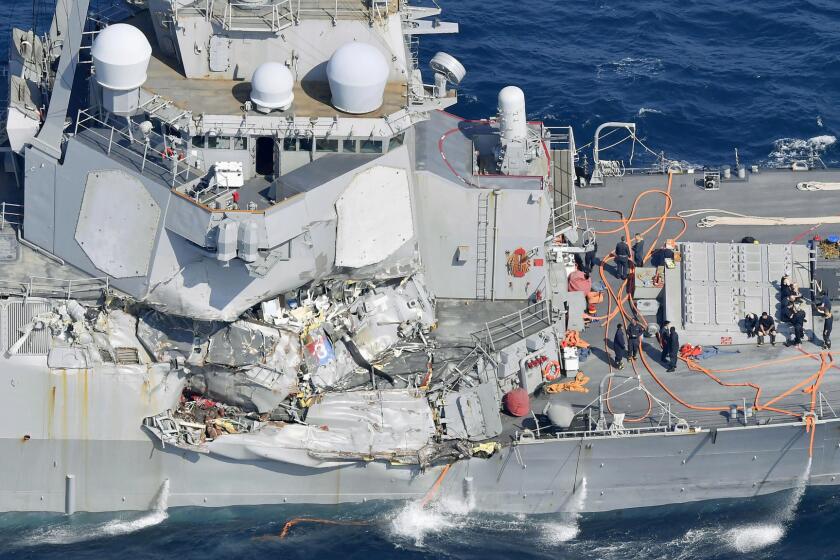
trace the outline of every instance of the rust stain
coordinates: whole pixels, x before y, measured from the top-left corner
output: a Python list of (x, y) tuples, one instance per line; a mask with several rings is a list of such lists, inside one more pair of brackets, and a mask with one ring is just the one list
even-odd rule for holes
[(50, 395), (48, 401), (48, 408), (47, 437), (51, 439), (52, 437), (54, 419), (56, 399), (56, 387), (54, 384), (51, 388)]
[(67, 440), (68, 434), (68, 403), (67, 370), (62, 368), (60, 371), (62, 382), (62, 420), (61, 433), (63, 438)]

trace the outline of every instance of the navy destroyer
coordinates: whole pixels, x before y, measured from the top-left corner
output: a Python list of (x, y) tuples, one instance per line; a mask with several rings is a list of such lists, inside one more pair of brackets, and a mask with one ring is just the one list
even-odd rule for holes
[(639, 142), (634, 123), (605, 123), (586, 147), (578, 147), (572, 129), (527, 120), (523, 90), (500, 83), (497, 114), (474, 122), (450, 113), (467, 70), (450, 53), (419, 60), (419, 37), (458, 31), (436, 4), (394, 0), (151, 0), (90, 6), (88, 0), (58, 0), (48, 33), (14, 28), (9, 55), (0, 216), (0, 510), (68, 512), (148, 509), (163, 488), (171, 507), (455, 498), (478, 511), (535, 513), (596, 511), (765, 494), (809, 484), (836, 485), (840, 467), (840, 383), (830, 344), (831, 304), (838, 296), (837, 194), (840, 172), (826, 169), (814, 154), (772, 171), (736, 162), (726, 168), (696, 168), (660, 157), (654, 167), (635, 168), (611, 154), (606, 138)]

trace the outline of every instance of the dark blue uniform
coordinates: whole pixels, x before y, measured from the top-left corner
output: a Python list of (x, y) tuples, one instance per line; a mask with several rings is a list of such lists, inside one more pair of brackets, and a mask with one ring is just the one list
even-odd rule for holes
[(619, 368), (623, 368), (623, 361), (626, 356), (627, 348), (624, 330), (621, 328), (617, 328), (614, 337), (613, 344), (613, 348), (615, 356), (615, 363)]
[(644, 331), (643, 327), (637, 322), (632, 322), (627, 329), (628, 341), (628, 351), (630, 359), (636, 359), (639, 349), (639, 345), (640, 339), (643, 335)]
[(670, 337), (670, 328), (664, 325), (660, 332), (660, 339), (662, 347), (662, 351), (660, 361), (666, 365), (668, 364), (669, 349)]
[(616, 246), (615, 251), (616, 273), (616, 277), (623, 280), (627, 278), (629, 259), (631, 254), (630, 249), (627, 243), (623, 241), (619, 241)]
[(671, 327), (669, 338), (668, 346), (670, 362), (670, 365), (667, 371), (675, 371), (678, 356), (679, 348), (680, 344), (678, 335), (676, 331), (675, 327)]
[(829, 308), (824, 317), (823, 336), (823, 345), (825, 349), (831, 349), (831, 343), (830, 338), (833, 327), (833, 315)]
[(645, 243), (644, 239), (640, 239), (634, 243), (632, 247), (635, 267), (642, 267), (644, 263), (643, 262), (644, 257)]

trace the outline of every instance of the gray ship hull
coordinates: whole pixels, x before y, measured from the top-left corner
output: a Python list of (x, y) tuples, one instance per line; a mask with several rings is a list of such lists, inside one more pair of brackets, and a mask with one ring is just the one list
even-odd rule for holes
[[(467, 501), (476, 511), (515, 513), (590, 512), (725, 498), (748, 498), (809, 484), (835, 484), (840, 470), (838, 420), (818, 424), (810, 469), (808, 455), (809, 437), (801, 424), (733, 428), (678, 434), (651, 434), (538, 441), (505, 448), (488, 459), (474, 458), (456, 463), (444, 475), (436, 497)], [(144, 441), (27, 440), (7, 438), (0, 441), (0, 451), (5, 459), (0, 466), (0, 509), (7, 511), (100, 511), (149, 509), (164, 481), (169, 480), (169, 506), (197, 506), (210, 507), (294, 503), (340, 504), (377, 500), (408, 500), (424, 498), (442, 475), (442, 465), (423, 470), (374, 462), (320, 470), (273, 461), (231, 461)], [(68, 504), (68, 473), (73, 479), (75, 502)]]

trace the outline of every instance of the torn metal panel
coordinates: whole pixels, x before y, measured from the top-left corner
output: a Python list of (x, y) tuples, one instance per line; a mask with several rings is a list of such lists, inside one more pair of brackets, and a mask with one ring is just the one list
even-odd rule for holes
[(311, 408), (307, 417), (307, 425), (272, 423), (255, 432), (220, 437), (207, 445), (211, 453), (238, 460), (266, 459), (310, 467), (323, 468), (338, 466), (354, 461), (380, 459), (384, 460), (420, 462), (435, 433), (435, 428), (431, 410), (423, 394), (413, 390), (391, 390), (325, 394)]
[(186, 318), (171, 316), (155, 311), (149, 311), (138, 318), (137, 336), (148, 352), (160, 360), (167, 360), (177, 356), (186, 358), (193, 353), (196, 340), (206, 337), (219, 328), (221, 324), (196, 321)]
[(298, 390), (298, 379), (295, 371), (278, 371), (262, 366), (255, 365), (238, 371), (218, 367), (196, 368), (191, 371), (190, 388), (195, 392), (231, 405), (240, 407), (247, 411), (255, 411), (261, 414), (271, 412), (279, 406), (294, 392)]
[(366, 391), (346, 393), (334, 393), (323, 395), (309, 410), (306, 419), (309, 424), (329, 426), (330, 431), (347, 434), (353, 445), (343, 450), (350, 451), (355, 450), (375, 453), (393, 450), (417, 450), (426, 445), (436, 432), (431, 409), (424, 394), (416, 390), (400, 390)]
[(238, 321), (214, 333), (210, 338), (206, 362), (231, 367), (243, 367), (253, 364), (263, 364), (281, 370), (297, 368), (301, 362), (299, 341), (294, 334), (264, 325), (246, 321)]

